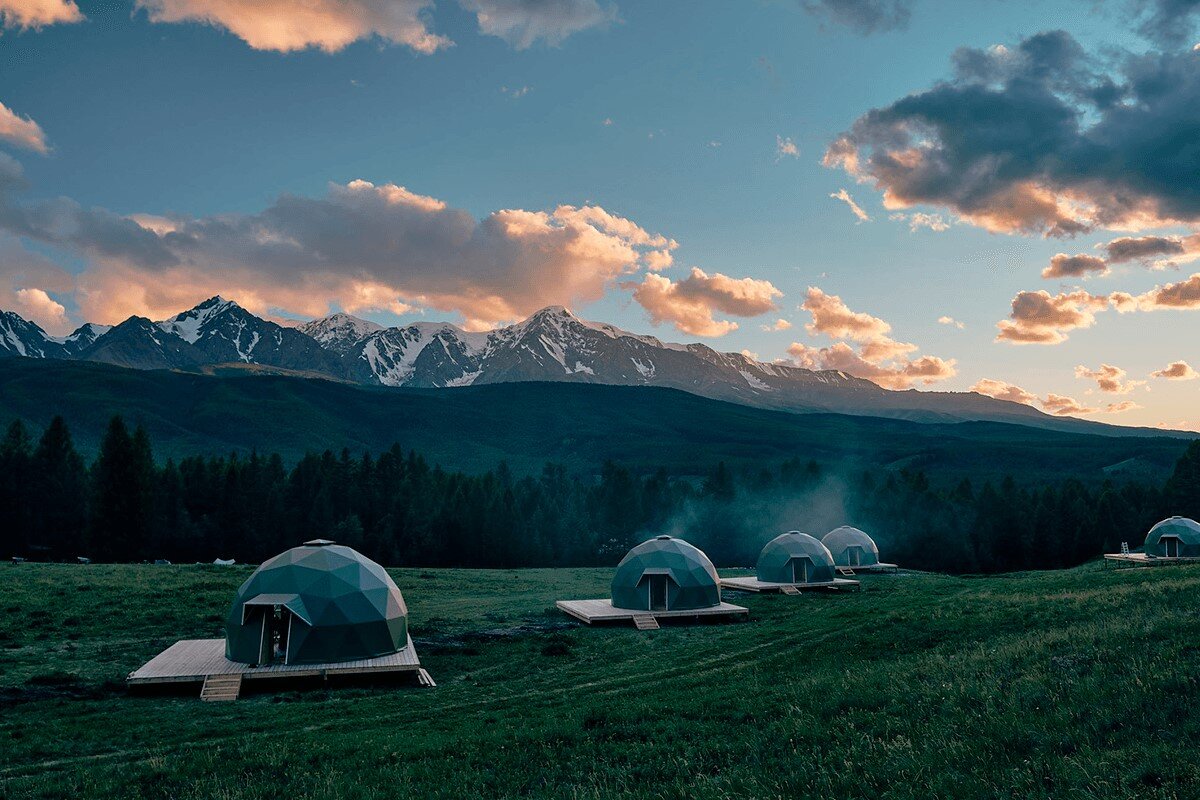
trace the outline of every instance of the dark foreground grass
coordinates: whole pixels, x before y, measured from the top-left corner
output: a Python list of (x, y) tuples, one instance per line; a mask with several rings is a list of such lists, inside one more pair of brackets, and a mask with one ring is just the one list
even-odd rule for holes
[(1031, 797), (1199, 797), (1200, 568), (1106, 571), (1094, 565), (1071, 571), (972, 579), (919, 575), (869, 577), (858, 595), (730, 596), (753, 610), (750, 622), (668, 628), (654, 633), (576, 626), (551, 609), (556, 598), (605, 595), (609, 570), (394, 571), (409, 603), (414, 638), (439, 688), (353, 688), (250, 695), (232, 704), (203, 704), (193, 697), (126, 696), (123, 676), (179, 637), (219, 636), (222, 614), (246, 570), (205, 567), (83, 567), (19, 565), (0, 569), (0, 797), (317, 798), (566, 797), (570, 798), (863, 797), (900, 798)]

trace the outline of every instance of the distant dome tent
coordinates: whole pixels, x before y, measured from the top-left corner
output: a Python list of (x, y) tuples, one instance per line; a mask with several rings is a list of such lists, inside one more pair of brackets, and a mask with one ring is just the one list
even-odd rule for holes
[(701, 550), (681, 539), (663, 535), (646, 541), (632, 548), (617, 566), (611, 584), (611, 599), (593, 600), (559, 600), (556, 604), (560, 610), (585, 622), (632, 621), (642, 630), (657, 629), (659, 617), (698, 617), (747, 615), (748, 609), (722, 602), (719, 576), (713, 564)]
[(880, 562), (879, 548), (871, 536), (856, 527), (845, 525), (834, 529), (825, 535), (821, 541), (829, 550), (837, 567), (866, 571), (895, 570), (897, 565)]
[(1146, 556), (1150, 558), (1200, 558), (1200, 524), (1189, 518), (1173, 516), (1154, 525), (1147, 534), (1143, 549)]
[(248, 664), (261, 664), (281, 659), (285, 664), (326, 663), (366, 659), (397, 652), (407, 645), (407, 609), (399, 589), (382, 567), (351, 548), (318, 539), (289, 550), (263, 563), (240, 588), (228, 614), (226, 626), (226, 658)]
[(774, 538), (763, 547), (756, 566), (756, 575), (759, 581), (767, 583), (796, 584), (829, 583), (834, 580), (836, 572), (833, 559), (828, 549), (815, 537), (799, 531), (790, 531)]

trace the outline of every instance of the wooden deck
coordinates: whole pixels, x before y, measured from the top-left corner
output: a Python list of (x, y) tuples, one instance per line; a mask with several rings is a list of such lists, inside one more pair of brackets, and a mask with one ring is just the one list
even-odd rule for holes
[(782, 592), (786, 586), (801, 591), (835, 591), (860, 588), (860, 581), (841, 578), (836, 578), (830, 582), (818, 583), (799, 583), (791, 584), (763, 582), (752, 576), (745, 577), (720, 577), (720, 584), (723, 589), (760, 593), (769, 592)]
[(634, 622), (637, 617), (652, 616), (655, 620), (722, 617), (735, 617), (749, 614), (749, 609), (723, 602), (718, 606), (700, 609), (653, 611), (624, 609), (613, 607), (611, 599), (592, 599), (590, 600), (561, 600), (556, 602), (556, 606), (565, 613), (586, 623), (627, 621)]
[(873, 565), (859, 566), (854, 566), (848, 567), (856, 573), (875, 573), (888, 572), (893, 573), (899, 570), (899, 565), (881, 562)]
[(1200, 563), (1200, 557), (1170, 557), (1158, 556), (1152, 557), (1140, 552), (1105, 554), (1104, 559), (1118, 564), (1131, 565), (1143, 567), (1165, 566)]
[(200, 683), (212, 676), (240, 675), (243, 681), (280, 678), (323, 677), (327, 676), (420, 671), (421, 666), (410, 637), (406, 647), (397, 653), (363, 660), (316, 664), (274, 664), (256, 667), (225, 659), (225, 639), (185, 640), (177, 642), (127, 677), (129, 686), (175, 683)]

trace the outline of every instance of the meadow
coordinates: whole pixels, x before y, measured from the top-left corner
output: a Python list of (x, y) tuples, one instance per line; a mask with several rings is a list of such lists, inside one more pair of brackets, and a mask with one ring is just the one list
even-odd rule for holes
[(655, 632), (579, 626), (553, 609), (554, 599), (606, 596), (611, 569), (490, 571), (405, 569), (391, 571), (409, 603), (412, 636), (438, 687), (351, 687), (248, 694), (233, 704), (201, 703), (194, 694), (131, 696), (124, 690), (123, 676), (179, 638), (215, 637), (246, 567), (0, 565), (0, 797), (221, 798), (564, 797), (574, 798), (863, 797), (1182, 798), (1200, 796), (1198, 680), (1200, 672), (1200, 567), (1109, 570), (1094, 562), (1072, 570), (961, 578), (919, 573), (866, 576), (862, 592), (797, 596), (725, 594), (752, 611), (747, 623), (671, 626)]

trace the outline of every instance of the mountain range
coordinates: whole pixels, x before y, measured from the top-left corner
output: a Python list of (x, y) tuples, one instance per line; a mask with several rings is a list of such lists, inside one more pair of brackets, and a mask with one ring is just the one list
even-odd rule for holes
[(265, 320), (219, 295), (161, 322), (134, 316), (113, 327), (87, 323), (67, 337), (53, 337), (13, 312), (0, 311), (0, 356), (95, 361), (136, 369), (207, 371), (226, 364), (376, 386), (419, 388), (440, 388), (519, 382), (565, 382), (674, 388), (709, 398), (763, 408), (796, 412), (824, 412), (905, 419), (918, 422), (1002, 421), (1060, 430), (1162, 435), (1162, 431), (1116, 427), (1088, 421), (1050, 416), (1023, 404), (998, 400), (974, 392), (894, 391), (842, 372), (758, 361), (740, 353), (721, 353), (703, 344), (676, 344), (622, 330), (612, 325), (582, 320), (562, 306), (547, 307), (518, 323), (485, 332), (470, 332), (448, 323), (420, 322), (388, 328), (341, 312), (290, 328)]

